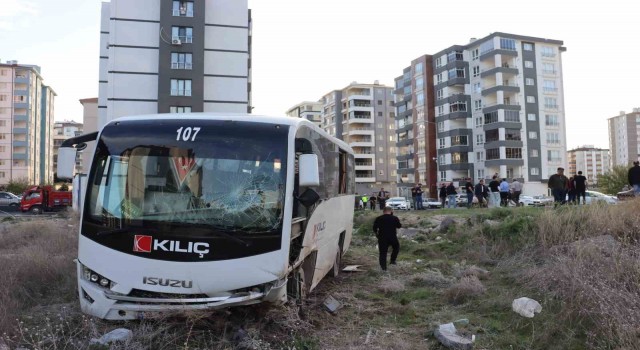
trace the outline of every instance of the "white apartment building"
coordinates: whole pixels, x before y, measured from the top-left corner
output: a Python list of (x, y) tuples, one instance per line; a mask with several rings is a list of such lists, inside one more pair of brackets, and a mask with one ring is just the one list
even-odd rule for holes
[(40, 66), (19, 64), (15, 61), (9, 61), (0, 64), (0, 185), (5, 185), (14, 180), (25, 180), (32, 184), (52, 183), (53, 179), (53, 141), (52, 137), (54, 118), (54, 102), (56, 94), (50, 86), (44, 85)]
[(621, 111), (619, 115), (608, 119), (609, 142), (611, 153), (611, 166), (627, 166), (640, 159), (640, 108), (634, 108), (632, 112), (628, 113)]
[(322, 102), (317, 101), (315, 102), (309, 101), (305, 101), (295, 105), (287, 110), (286, 115), (290, 117), (297, 118), (303, 118), (308, 120), (314, 123), (319, 126), (321, 125), (322, 108), (323, 106)]
[(370, 194), (383, 188), (392, 195), (396, 193), (396, 183), (397, 167), (395, 143), (396, 136), (395, 129), (395, 111), (393, 105), (393, 88), (381, 85), (376, 80), (373, 84), (360, 84), (354, 82), (342, 89), (333, 91), (324, 95), (321, 100), (322, 104), (322, 117), (321, 127), (331, 135), (343, 140), (351, 146), (355, 153), (356, 191), (360, 194)]
[(247, 0), (112, 0), (102, 4), (101, 27), (98, 128), (115, 117), (153, 113), (226, 112), (246, 113), (251, 111), (251, 18)]
[[(83, 124), (73, 121), (60, 121), (54, 123), (53, 142), (53, 165), (54, 169), (57, 169), (57, 163), (58, 151), (62, 143), (67, 139), (77, 136), (81, 135), (83, 132)], [(75, 173), (82, 173), (83, 171), (81, 159), (81, 153), (79, 152), (76, 156), (76, 162)]]
[(604, 149), (596, 148), (592, 145), (587, 145), (567, 151), (568, 165), (568, 172), (564, 172), (568, 176), (576, 175), (578, 171), (582, 171), (583, 175), (587, 178), (589, 184), (597, 184), (597, 180), (598, 175), (602, 175), (610, 171), (610, 158), (608, 149)]
[(501, 178), (517, 178), (524, 183), (523, 193), (530, 195), (547, 194), (546, 182), (558, 167), (567, 167), (565, 118), (561, 53), (565, 51), (562, 41), (501, 33), (494, 33), (484, 38), (471, 40), (469, 44), (461, 46), (455, 45), (433, 55), (433, 83), (437, 132), (436, 144), (439, 182), (453, 182), (459, 184), (465, 178), (490, 179), (495, 173)]
[[(98, 131), (98, 98), (87, 98), (79, 100), (83, 107), (83, 133), (89, 133)], [(81, 168), (83, 172), (87, 172), (90, 168), (91, 158), (94, 152), (96, 142), (88, 142), (87, 146), (84, 150), (79, 152), (81, 160)]]

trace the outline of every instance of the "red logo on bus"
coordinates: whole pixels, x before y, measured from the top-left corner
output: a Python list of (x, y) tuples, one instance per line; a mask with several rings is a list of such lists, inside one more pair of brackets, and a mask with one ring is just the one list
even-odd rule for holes
[(149, 253), (151, 252), (152, 242), (152, 236), (144, 235), (135, 235), (134, 238), (134, 244), (133, 251), (136, 252), (144, 252)]

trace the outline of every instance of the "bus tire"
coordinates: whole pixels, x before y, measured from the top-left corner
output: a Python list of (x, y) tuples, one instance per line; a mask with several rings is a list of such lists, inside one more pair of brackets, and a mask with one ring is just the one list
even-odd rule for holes
[(287, 282), (287, 286), (288, 296), (292, 298), (299, 307), (301, 307), (306, 296), (307, 292), (307, 287), (304, 278), (304, 271), (302, 267), (298, 267), (297, 269), (293, 271), (289, 277)]

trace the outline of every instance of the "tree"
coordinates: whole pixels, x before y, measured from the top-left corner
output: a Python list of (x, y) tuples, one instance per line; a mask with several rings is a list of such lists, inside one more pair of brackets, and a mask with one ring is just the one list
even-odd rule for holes
[(27, 178), (25, 177), (26, 178), (21, 178), (13, 179), (8, 183), (6, 187), (6, 191), (13, 193), (17, 195), (21, 195), (26, 189), (32, 186), (29, 182)]
[(621, 191), (624, 186), (628, 184), (628, 167), (619, 165), (614, 167), (607, 173), (602, 175), (598, 175), (598, 186), (603, 193), (614, 195)]

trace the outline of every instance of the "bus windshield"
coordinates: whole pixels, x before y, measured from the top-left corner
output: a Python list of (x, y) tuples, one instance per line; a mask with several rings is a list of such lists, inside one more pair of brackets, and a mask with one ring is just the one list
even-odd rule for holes
[[(274, 231), (281, 226), (283, 212), (286, 176), (286, 157), (287, 135), (284, 127), (276, 129), (271, 124), (268, 129), (257, 123), (244, 123), (247, 125), (217, 125), (209, 121), (187, 121), (166, 122), (159, 126), (145, 125), (143, 131), (137, 129), (134, 137), (128, 137), (134, 125), (105, 128), (98, 143), (88, 190), (85, 216), (89, 216), (90, 220), (108, 229), (117, 229), (130, 226), (162, 229), (163, 225), (186, 227), (203, 225), (226, 232), (240, 231), (247, 234)], [(185, 125), (195, 125), (191, 134), (198, 130), (197, 137), (184, 137)]]

